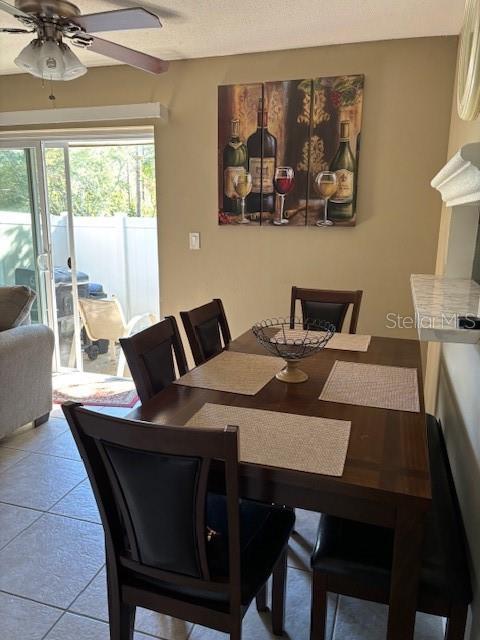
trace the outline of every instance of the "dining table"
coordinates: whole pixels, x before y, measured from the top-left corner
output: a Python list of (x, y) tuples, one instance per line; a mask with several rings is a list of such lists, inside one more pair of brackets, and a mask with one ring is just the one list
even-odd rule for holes
[[(273, 377), (255, 396), (183, 385), (171, 384), (148, 401), (130, 412), (127, 418), (168, 425), (184, 425), (207, 403), (350, 421), (351, 427), (343, 475), (337, 477), (241, 461), (239, 468), (240, 493), (243, 498), (285, 505), (394, 529), (394, 538), (387, 633), (387, 640), (413, 640), (421, 559), (421, 552), (425, 515), (431, 504), (431, 486), (429, 470), (420, 345), (416, 340), (372, 336), (367, 351), (324, 349), (302, 361), (301, 365), (309, 379), (299, 384), (285, 383)], [(336, 361), (343, 361), (417, 369), (419, 411), (405, 411), (319, 400), (319, 396)], [(263, 355), (267, 354), (250, 330), (227, 345), (227, 351)]]

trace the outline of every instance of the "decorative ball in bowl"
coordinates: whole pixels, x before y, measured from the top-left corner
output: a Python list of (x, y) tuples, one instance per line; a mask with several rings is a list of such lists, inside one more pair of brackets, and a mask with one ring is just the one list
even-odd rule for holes
[(273, 355), (282, 358), (287, 365), (275, 376), (281, 381), (291, 383), (299, 383), (308, 380), (308, 375), (297, 366), (300, 360), (313, 355), (323, 349), (335, 333), (335, 327), (331, 323), (315, 320), (306, 322), (298, 318), (272, 318), (257, 323), (251, 328), (258, 342), (269, 352)]

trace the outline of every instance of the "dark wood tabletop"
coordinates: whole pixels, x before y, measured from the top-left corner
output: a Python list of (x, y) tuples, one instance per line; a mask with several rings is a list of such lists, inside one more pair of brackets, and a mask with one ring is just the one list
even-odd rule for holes
[[(242, 496), (249, 498), (289, 505), (394, 528), (396, 532), (393, 564), (388, 635), (388, 640), (407, 640), (413, 637), (424, 512), (428, 509), (431, 496), (419, 341), (377, 337), (372, 337), (368, 351), (360, 352), (326, 349), (301, 362), (301, 367), (310, 377), (305, 383), (288, 384), (273, 378), (257, 395), (251, 396), (190, 387), (173, 384), (146, 403), (132, 411), (127, 417), (159, 424), (182, 425), (207, 402), (351, 421), (351, 432), (344, 473), (340, 478), (245, 463), (240, 464), (240, 483)], [(417, 368), (421, 412), (416, 413), (320, 401), (318, 397), (336, 360)], [(231, 342), (228, 348), (233, 351), (267, 355), (250, 331)]]

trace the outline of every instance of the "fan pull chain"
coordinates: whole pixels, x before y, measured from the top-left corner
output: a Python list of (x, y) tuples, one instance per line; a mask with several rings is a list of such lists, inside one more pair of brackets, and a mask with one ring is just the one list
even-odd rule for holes
[(50, 78), (50, 93), (48, 97), (50, 101), (55, 101), (56, 99), (56, 97), (53, 92), (53, 82)]
[[(53, 92), (53, 82), (51, 78), (50, 79), (50, 93), (48, 97), (49, 100), (51, 101), (55, 101), (56, 99), (56, 97)], [(42, 77), (42, 89), (45, 89), (46, 87), (46, 81), (44, 77)]]

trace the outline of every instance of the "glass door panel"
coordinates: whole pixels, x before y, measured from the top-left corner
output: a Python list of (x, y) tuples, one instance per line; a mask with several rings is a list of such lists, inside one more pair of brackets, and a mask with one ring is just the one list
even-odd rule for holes
[[(107, 375), (124, 374), (118, 369), (122, 351), (117, 337), (129, 331), (137, 332), (150, 324), (153, 316), (158, 316), (158, 273), (154, 145), (151, 141), (137, 140), (127, 143), (123, 141), (91, 141), (70, 142), (68, 149), (72, 195), (73, 226), (78, 283), (79, 304), (83, 310), (82, 317), (84, 324), (82, 332), (83, 366), (85, 371)], [(105, 301), (112, 301), (116, 304), (106, 305)]]
[(151, 142), (124, 143), (115, 141), (45, 143), (44, 152), (56, 304), (59, 362), (60, 368), (73, 368), (95, 374), (112, 375), (123, 373), (119, 337), (129, 331), (138, 331), (151, 323), (153, 316), (158, 316), (158, 279), (154, 147)]
[[(40, 217), (36, 205), (35, 186), (35, 148), (5, 148), (1, 147), (0, 152), (0, 286), (27, 285), (37, 293), (31, 316), (33, 322), (41, 322), (44, 318), (44, 284), (39, 270), (41, 247)], [(44, 263), (44, 270), (49, 267)]]
[(77, 297), (74, 293), (80, 284), (77, 271), (73, 268), (75, 261), (75, 253), (73, 243), (73, 235), (68, 150), (68, 145), (61, 143), (43, 144), (43, 153), (47, 201), (48, 223), (50, 232), (53, 296), (55, 323), (55, 330), (57, 338), (56, 360), (58, 369), (82, 369), (80, 326)]

